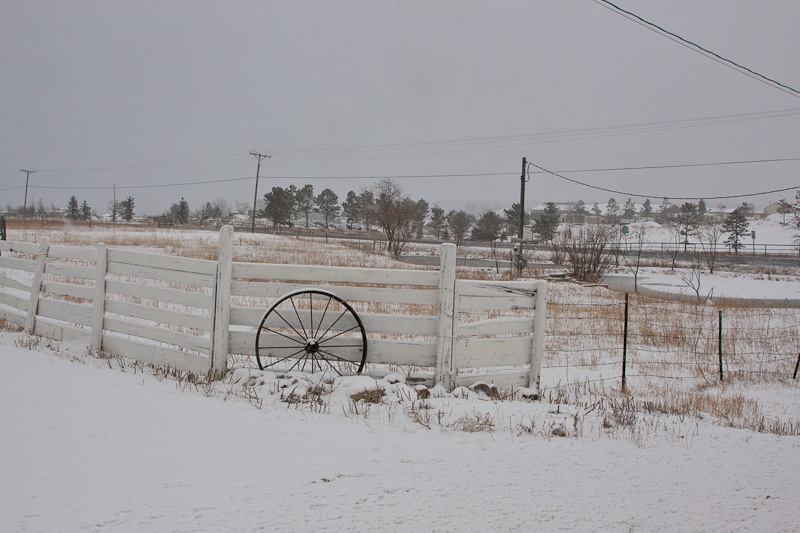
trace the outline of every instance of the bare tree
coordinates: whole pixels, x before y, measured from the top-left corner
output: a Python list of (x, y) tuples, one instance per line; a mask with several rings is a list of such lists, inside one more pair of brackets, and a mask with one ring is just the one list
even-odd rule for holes
[(402, 187), (391, 179), (382, 179), (376, 186), (374, 194), (374, 213), (376, 221), (382, 229), (387, 238), (387, 250), (396, 258), (400, 256), (403, 248), (413, 233), (414, 225), (418, 211), (416, 202), (404, 195)]
[(724, 233), (721, 223), (717, 222), (711, 222), (701, 227), (699, 235), (700, 239), (701, 251), (707, 267), (709, 268), (710, 274), (713, 274), (717, 257), (719, 252), (719, 244)]
[(631, 253), (625, 255), (624, 258), (625, 266), (630, 270), (634, 277), (634, 292), (638, 292), (638, 276), (640, 272), (645, 232), (645, 226), (639, 228), (634, 232), (636, 249)]
[(571, 266), (574, 279), (582, 281), (594, 282), (599, 281), (612, 264), (613, 258), (610, 253), (609, 246), (613, 238), (613, 231), (610, 227), (599, 224), (589, 224), (578, 227), (568, 227), (561, 231), (555, 240), (554, 245), (562, 250), (567, 262)]

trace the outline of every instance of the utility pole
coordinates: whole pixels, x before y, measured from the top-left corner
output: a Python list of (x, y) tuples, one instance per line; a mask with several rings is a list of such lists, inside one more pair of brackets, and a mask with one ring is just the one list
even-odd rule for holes
[(113, 187), (112, 208), (112, 222), (116, 222), (117, 220), (117, 213), (116, 192), (116, 187), (114, 182)]
[(523, 267), (523, 242), (524, 220), (525, 209), (524, 205), (525, 193), (525, 184), (527, 180), (527, 158), (523, 156), (522, 161), (521, 181), (520, 198), (520, 209), (519, 232), (518, 231), (519, 240), (517, 250), (516, 264), (519, 274), (521, 274)]
[(250, 155), (254, 155), (257, 159), (258, 163), (257, 168), (257, 173), (255, 185), (254, 202), (252, 218), (251, 234), (255, 232), (255, 222), (257, 206), (258, 194), (258, 186), (260, 170), (260, 164), (263, 158), (271, 158), (271, 155), (267, 155), (255, 152), (250, 152)]
[(28, 186), (29, 178), (30, 174), (35, 173), (37, 172), (32, 170), (26, 170), (22, 169), (19, 171), (26, 173), (26, 178), (25, 195), (23, 209), (23, 215), (24, 217), (27, 213), (27, 202)]

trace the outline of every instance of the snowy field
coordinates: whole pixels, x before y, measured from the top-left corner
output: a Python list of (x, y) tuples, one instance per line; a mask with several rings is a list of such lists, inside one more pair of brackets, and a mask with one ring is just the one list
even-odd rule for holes
[[(572, 385), (563, 397), (553, 387), (576, 379), (580, 366), (571, 353), (546, 353), (542, 384), (550, 388), (543, 401), (527, 401), (524, 389), (499, 401), (461, 387), (451, 394), (437, 388), (420, 392), (397, 376), (378, 381), (365, 376), (342, 378), (283, 376), (242, 368), (231, 372), (225, 381), (209, 384), (120, 358), (103, 359), (87, 354), (86, 343), (60, 344), (0, 329), (0, 355), (7, 369), (0, 385), (2, 401), (0, 531), (455, 531), (488, 529), (502, 531), (796, 531), (800, 437), (756, 432), (732, 416), (733, 404), (757, 399), (753, 410), (774, 432), (800, 434), (800, 390), (781, 365), (782, 377), (715, 382), (705, 379), (641, 382), (639, 404), (619, 391), (618, 369), (602, 357), (618, 357), (590, 336), (576, 340), (597, 344), (596, 364), (585, 369), (588, 377), (615, 377), (596, 389)], [(214, 232), (76, 230), (12, 230), (9, 239), (33, 242), (46, 235), (53, 243), (92, 246), (98, 243), (214, 259), (218, 237)], [(378, 254), (360, 254), (340, 243), (327, 245), (277, 236), (236, 234), (235, 260), (409, 268)], [(562, 316), (548, 325), (548, 343), (565, 344), (573, 321), (588, 326), (582, 304), (604, 307), (620, 295), (598, 289), (552, 284), (549, 297)], [(722, 272), (702, 277), (727, 295), (790, 298), (800, 285), (796, 274)], [(668, 414), (647, 401), (672, 398), (680, 391), (717, 401), (694, 416)], [(687, 288), (679, 273), (648, 267), (639, 277), (659, 287)], [(766, 326), (795, 329), (792, 312), (770, 313)], [(493, 275), (489, 272), (460, 271), (460, 275)], [(604, 317), (591, 321), (606, 332)]]
[[(344, 395), (333, 395), (323, 410), (280, 401), (280, 394), (266, 395), (260, 403), (246, 400), (239, 385), (195, 386), (116, 360), (94, 359), (79, 347), (60, 346), (57, 353), (17, 332), (0, 334), (0, 351), (5, 368), (0, 387), (2, 460), (0, 531), (461, 531), (465, 530), (518, 531), (796, 531), (800, 439), (720, 427), (707, 420), (659, 416), (640, 419), (634, 429), (606, 423), (588, 408), (523, 401), (493, 402), (472, 393), (470, 398), (428, 398), (430, 430), (415, 418), (411, 400), (393, 405), (391, 394), (381, 406), (356, 405)], [(490, 429), (457, 423), (466, 418), (494, 421)], [(342, 391), (365, 386), (360, 382), (339, 384)], [(567, 437), (552, 429), (564, 423)]]

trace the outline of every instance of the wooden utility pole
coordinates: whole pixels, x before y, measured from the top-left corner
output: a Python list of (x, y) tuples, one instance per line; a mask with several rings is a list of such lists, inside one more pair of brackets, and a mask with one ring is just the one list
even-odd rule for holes
[(527, 163), (526, 157), (522, 157), (521, 185), (520, 194), (520, 211), (519, 230), (518, 234), (519, 240), (517, 251), (517, 264), (516, 264), (519, 274), (521, 274), (523, 267), (523, 241), (524, 221), (525, 207), (524, 209), (525, 190)]
[(35, 173), (37, 172), (32, 170), (26, 170), (22, 169), (19, 171), (26, 173), (26, 180), (25, 193), (23, 209), (23, 215), (27, 215), (27, 204), (28, 186), (29, 178), (30, 174)]
[(258, 186), (260, 170), (260, 164), (262, 159), (267, 158), (271, 158), (271, 155), (267, 155), (255, 152), (250, 152), (250, 155), (256, 156), (258, 162), (256, 180), (255, 184), (254, 203), (253, 209), (252, 220), (251, 233), (255, 233), (255, 222), (257, 206), (258, 194)]

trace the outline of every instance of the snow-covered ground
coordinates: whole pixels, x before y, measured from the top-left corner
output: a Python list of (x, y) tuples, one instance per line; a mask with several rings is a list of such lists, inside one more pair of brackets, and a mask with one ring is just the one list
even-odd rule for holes
[[(121, 361), (96, 359), (77, 346), (60, 346), (57, 354), (18, 332), (0, 334), (0, 355), (5, 369), (0, 380), (0, 502), (0, 531), (466, 531), (796, 531), (800, 439), (720, 427), (709, 420), (656, 415), (642, 418), (631, 428), (609, 423), (588, 408), (523, 401), (490, 401), (477, 395), (396, 402), (407, 386), (380, 383), (388, 392), (382, 405), (354, 404), (344, 394), (331, 395), (328, 405), (317, 408), (280, 401), (281, 394), (262, 394), (260, 408), (243, 399), (243, 385), (194, 386)], [(462, 423), (458, 420), (492, 420), (492, 430)], [(363, 381), (341, 382), (341, 392), (370, 385)], [(428, 429), (414, 413), (428, 413)], [(788, 391), (798, 403), (797, 389)], [(278, 386), (268, 381), (261, 390)]]

